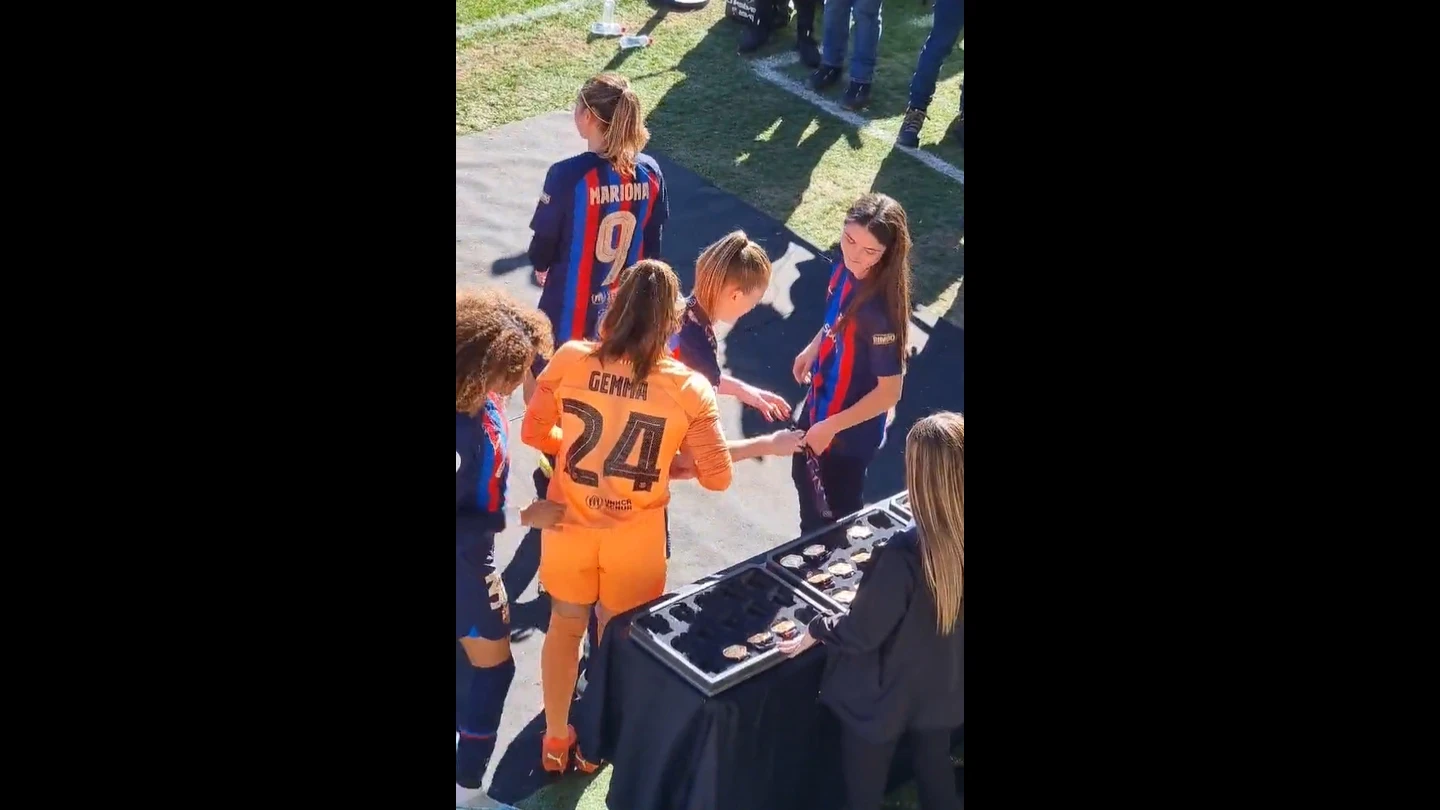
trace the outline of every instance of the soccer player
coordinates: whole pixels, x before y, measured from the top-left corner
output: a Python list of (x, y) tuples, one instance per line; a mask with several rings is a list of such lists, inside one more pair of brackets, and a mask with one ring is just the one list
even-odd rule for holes
[[(552, 342), (549, 325), (539, 312), (521, 305), (500, 292), (489, 290), (482, 292), (457, 291), (456, 306), (456, 636), (470, 663), (470, 673), (457, 672), (457, 687), (456, 726), (458, 738), (456, 757), (457, 803), (475, 795), (494, 749), (499, 720), (515, 670), (510, 651), (508, 599), (501, 576), (494, 568), (494, 536), (506, 527), (505, 504), (509, 457), (504, 402), (517, 387), (536, 353), (549, 354)], [(552, 526), (565, 510), (561, 504), (541, 501), (520, 512), (522, 524), (539, 527)]]
[(718, 394), (735, 396), (743, 403), (760, 411), (767, 421), (789, 418), (791, 408), (782, 396), (750, 385), (720, 371), (714, 328), (715, 323), (733, 324), (756, 306), (769, 285), (772, 267), (765, 250), (738, 230), (723, 237), (705, 249), (697, 259), (695, 292), (686, 302), (686, 312), (680, 331), (670, 342), (672, 355), (703, 375), (715, 386)]
[[(818, 458), (819, 476), (830, 511), (836, 519), (862, 508), (866, 469), (885, 439), (887, 415), (901, 397), (910, 308), (908, 256), (911, 244), (906, 213), (899, 203), (884, 194), (872, 193), (860, 197), (847, 212), (840, 241), (841, 256), (829, 281), (824, 326), (795, 359), (792, 370), (795, 380), (810, 387), (797, 425), (805, 430), (804, 445)], [(799, 494), (802, 534), (822, 526), (826, 520), (816, 498), (804, 455), (795, 455), (791, 471)]]
[[(552, 614), (542, 650), (542, 682), (546, 722), (541, 765), (548, 771), (565, 772), (576, 737), (567, 720), (578, 667), (579, 645), (592, 605), (598, 613), (597, 642), (611, 617), (662, 595), (666, 576), (664, 511), (669, 501), (670, 465), (683, 441), (693, 454), (695, 476), (704, 489), (726, 490), (732, 479), (732, 457), (721, 428), (713, 386), (667, 353), (668, 340), (679, 328), (683, 307), (678, 280), (668, 264), (644, 259), (625, 272), (601, 328), (601, 341), (572, 341), (560, 347), (540, 376), (521, 428), (524, 442), (558, 459), (549, 486), (549, 499), (566, 505), (565, 526), (542, 532), (540, 579), (552, 600)], [(746, 453), (770, 444), (773, 436), (747, 440)], [(587, 762), (577, 749), (575, 758), (582, 771), (593, 771), (599, 764)]]
[[(588, 151), (550, 166), (531, 224), (532, 238), (528, 254), (542, 288), (540, 307), (549, 319), (556, 344), (578, 339), (594, 339), (622, 271), (641, 259), (660, 256), (662, 232), (669, 213), (665, 180), (655, 160), (641, 151), (649, 139), (638, 97), (624, 76), (609, 72), (589, 79), (580, 89), (572, 112), (577, 133), (587, 141)], [(523, 396), (527, 404), (547, 358), (537, 357), (525, 381)], [(555, 461), (548, 455), (534, 475), (537, 493), (544, 492)]]
[[(594, 338), (623, 270), (641, 259), (660, 256), (662, 231), (669, 214), (664, 178), (654, 159), (641, 151), (649, 139), (638, 96), (622, 75), (606, 72), (584, 83), (574, 104), (574, 121), (578, 134), (587, 141), (588, 151), (550, 166), (531, 224), (533, 235), (528, 254), (543, 287), (539, 307), (549, 317), (556, 342)], [(545, 362), (539, 359), (533, 373), (538, 375)]]

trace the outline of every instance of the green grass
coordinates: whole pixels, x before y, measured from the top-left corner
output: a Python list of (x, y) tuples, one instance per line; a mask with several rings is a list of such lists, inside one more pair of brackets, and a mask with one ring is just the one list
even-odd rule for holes
[[(514, 14), (532, 8), (550, 4), (551, 0), (456, 0), (456, 25), (458, 26), (482, 20)], [(596, 0), (598, 10), (600, 0)]]
[[(586, 28), (600, 14), (599, 0), (582, 8), (503, 31), (488, 32), (456, 44), (456, 134), (469, 134), (569, 106), (584, 79), (608, 69), (628, 76), (641, 96), (652, 137), (650, 148), (667, 154), (721, 188), (751, 203), (825, 251), (837, 241), (845, 209), (861, 194), (876, 189), (899, 199), (909, 212), (913, 242), (914, 302), (963, 325), (961, 307), (951, 311), (963, 278), (964, 258), (958, 227), (964, 206), (964, 188), (893, 148), (891, 140), (864, 134), (754, 75), (748, 59), (734, 53), (741, 28), (723, 18), (723, 3), (717, 0), (698, 12), (681, 12), (635, 0), (620, 0), (616, 14), (621, 23), (656, 37), (650, 48), (621, 52), (613, 39), (589, 37)], [(929, 29), (929, 17), (919, 5), (902, 3), (886, 10), (872, 105), (865, 115), (890, 132), (897, 131), (906, 103), (909, 77)], [(935, 114), (922, 132), (922, 148), (963, 169), (963, 148), (938, 143), (957, 108), (964, 50), (958, 47), (946, 63), (932, 108)], [(536, 0), (457, 0), (457, 18), (490, 7), (496, 16), (547, 3)], [(778, 32), (758, 57), (784, 52), (793, 44), (793, 27)], [(797, 65), (790, 74), (802, 79), (805, 71)]]

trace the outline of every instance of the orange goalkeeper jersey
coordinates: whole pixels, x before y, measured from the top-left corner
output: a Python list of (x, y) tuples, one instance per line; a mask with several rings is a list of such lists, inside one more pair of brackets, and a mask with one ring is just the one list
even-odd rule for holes
[(669, 466), (683, 443), (694, 456), (698, 482), (707, 489), (722, 490), (730, 485), (733, 464), (720, 426), (714, 390), (705, 378), (669, 356), (661, 359), (645, 380), (634, 380), (631, 365), (622, 361), (603, 364), (593, 355), (598, 344), (591, 341), (570, 341), (559, 348), (537, 380), (537, 388), (528, 406), (522, 428), (523, 442), (557, 458), (546, 498), (567, 504), (565, 525), (593, 529), (627, 528), (664, 530), (663, 511), (669, 500)]

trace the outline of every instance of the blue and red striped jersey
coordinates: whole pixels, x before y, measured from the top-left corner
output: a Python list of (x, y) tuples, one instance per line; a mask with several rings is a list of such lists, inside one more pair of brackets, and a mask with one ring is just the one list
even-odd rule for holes
[(508, 437), (503, 400), (491, 393), (482, 409), (474, 416), (464, 413), (456, 412), (456, 528), (457, 542), (483, 532), (498, 532), (505, 528), (504, 510), (509, 468)]
[(663, 177), (654, 159), (642, 153), (637, 156), (635, 175), (622, 177), (608, 161), (591, 151), (554, 164), (549, 170), (531, 224), (533, 234), (528, 256), (536, 270), (548, 273), (538, 306), (551, 319), (556, 347), (573, 339), (596, 339), (601, 320), (622, 270), (645, 258), (659, 258), (661, 247), (661, 233), (668, 216), (668, 199)]
[(680, 330), (670, 338), (668, 345), (671, 356), (702, 375), (718, 390), (721, 379), (721, 371), (719, 366), (717, 341), (710, 320), (699, 305), (695, 297), (691, 296), (686, 302), (686, 309)]
[[(829, 283), (825, 320), (818, 353), (813, 363), (811, 384), (798, 425), (803, 429), (848, 409), (876, 387), (878, 378), (902, 374), (901, 353), (905, 347), (898, 345), (897, 334), (881, 296), (872, 297), (848, 318), (844, 313), (862, 284), (841, 262), (837, 261)], [(843, 456), (870, 458), (884, 441), (887, 414), (882, 414), (838, 433), (825, 452)]]

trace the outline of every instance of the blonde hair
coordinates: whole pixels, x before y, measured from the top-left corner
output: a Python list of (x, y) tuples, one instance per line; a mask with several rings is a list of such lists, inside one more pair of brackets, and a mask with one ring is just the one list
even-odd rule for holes
[(948, 635), (963, 616), (964, 578), (964, 416), (953, 412), (938, 412), (919, 421), (909, 432), (906, 442), (906, 482), (920, 537), (920, 550), (927, 584), (935, 600), (939, 634)]
[(697, 259), (696, 268), (695, 294), (701, 308), (712, 318), (721, 295), (728, 286), (736, 286), (745, 294), (768, 286), (773, 268), (764, 249), (739, 229), (728, 234), (706, 248)]
[(669, 338), (678, 331), (681, 323), (680, 286), (678, 279), (668, 264), (657, 260), (648, 259), (640, 261), (623, 271), (600, 329), (601, 342), (594, 354), (603, 363), (626, 359), (633, 367), (636, 382), (644, 380), (666, 354)]
[(650, 136), (644, 125), (639, 99), (626, 78), (618, 73), (604, 73), (591, 78), (582, 87), (579, 93), (579, 100), (601, 125), (604, 135), (600, 155), (612, 164), (622, 176), (634, 177), (637, 156), (647, 143)]

